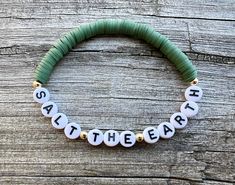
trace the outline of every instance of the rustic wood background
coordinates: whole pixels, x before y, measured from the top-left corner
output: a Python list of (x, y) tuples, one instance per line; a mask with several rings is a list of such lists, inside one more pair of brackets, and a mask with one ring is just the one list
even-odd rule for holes
[[(17, 0), (0, 0), (0, 185), (17, 184), (84, 184), (131, 185), (155, 184), (166, 185), (174, 184), (183, 185), (231, 185), (235, 183), (235, 49), (235, 4), (233, 0), (210, 1), (198, 0), (138, 0), (134, 1), (116, 0), (84, 0), (80, 1), (72, 0)], [(127, 18), (138, 22), (152, 25), (156, 30), (165, 35), (184, 51), (198, 68), (200, 84), (204, 91), (204, 96), (200, 104), (200, 114), (191, 120), (186, 129), (180, 131), (170, 140), (163, 140), (153, 145), (139, 144), (129, 150), (120, 146), (113, 148), (109, 148), (103, 145), (99, 147), (93, 147), (81, 140), (71, 141), (66, 139), (63, 133), (52, 128), (50, 121), (41, 115), (39, 105), (33, 102), (31, 85), (35, 67), (54, 41), (71, 29), (85, 22), (89, 22), (101, 18)], [(121, 131), (127, 129), (139, 131), (148, 126), (154, 126), (169, 119), (170, 115), (177, 111), (184, 100), (183, 94), (187, 84), (181, 81), (179, 74), (171, 64), (155, 49), (142, 41), (129, 38), (104, 36), (92, 39), (77, 46), (57, 67), (51, 77), (47, 87), (51, 92), (53, 100), (58, 103), (59, 109), (68, 115), (70, 120), (79, 122), (84, 129), (96, 127), (105, 130), (112, 128)]]

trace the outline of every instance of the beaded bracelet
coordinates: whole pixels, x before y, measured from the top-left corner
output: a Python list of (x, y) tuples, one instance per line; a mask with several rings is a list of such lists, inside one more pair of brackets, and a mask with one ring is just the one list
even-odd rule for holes
[[(200, 87), (196, 86), (198, 82), (196, 69), (186, 55), (164, 36), (157, 32), (151, 27), (146, 25), (133, 22), (129, 20), (104, 19), (88, 24), (83, 24), (77, 28), (74, 29), (58, 40), (42, 59), (35, 71), (35, 80), (32, 87), (36, 88), (33, 93), (33, 97), (36, 102), (42, 104), (41, 111), (44, 116), (51, 118), (52, 126), (57, 129), (63, 129), (66, 136), (70, 139), (75, 139), (79, 138), (83, 140), (87, 139), (90, 144), (95, 146), (99, 145), (103, 142), (108, 146), (112, 147), (120, 144), (125, 147), (131, 147), (137, 142), (156, 143), (160, 138), (167, 139), (172, 137), (175, 133), (175, 129), (182, 129), (188, 124), (188, 118), (195, 116), (198, 112), (199, 107), (196, 102), (200, 100), (203, 93)], [(131, 131), (124, 131), (119, 134), (116, 130), (109, 130), (104, 133), (98, 129), (93, 129), (88, 132), (81, 130), (80, 125), (74, 122), (69, 122), (66, 115), (58, 112), (58, 108), (56, 104), (50, 100), (50, 95), (48, 90), (42, 87), (48, 80), (56, 64), (74, 47), (79, 43), (94, 36), (103, 34), (120, 35), (126, 35), (143, 40), (157, 48), (175, 65), (177, 70), (181, 73), (184, 80), (192, 84), (186, 89), (185, 94), (186, 101), (180, 106), (180, 112), (174, 113), (170, 118), (169, 122), (164, 122), (155, 127), (148, 127), (141, 133), (136, 134)]]

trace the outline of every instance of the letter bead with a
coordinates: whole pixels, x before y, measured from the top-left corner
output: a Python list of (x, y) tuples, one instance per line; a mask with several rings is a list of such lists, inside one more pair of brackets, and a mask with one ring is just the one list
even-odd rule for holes
[(123, 131), (120, 135), (120, 142), (122, 146), (126, 147), (130, 147), (134, 145), (136, 141), (136, 138), (134, 133), (130, 131)]
[(193, 85), (189, 87), (188, 87), (185, 92), (185, 97), (188, 101), (192, 101), (195, 102), (200, 101), (201, 97), (202, 99), (203, 92), (201, 88), (197, 86)]
[(34, 101), (38, 102), (38, 103), (42, 104), (48, 101), (49, 101), (50, 97), (50, 93), (49, 92), (46, 88), (39, 87), (35, 89), (33, 93), (33, 97)]
[(70, 139), (77, 139), (80, 135), (81, 129), (79, 124), (73, 122), (68, 124), (67, 124), (64, 130), (64, 132), (67, 138), (68, 137)]
[(51, 117), (57, 113), (58, 112), (58, 108), (56, 104), (54, 102), (48, 101), (49, 102), (45, 102), (41, 107), (41, 110), (42, 114), (46, 117)]
[(188, 119), (183, 113), (179, 112), (175, 113), (170, 117), (170, 123), (177, 129), (182, 129), (187, 125)]
[(93, 129), (92, 131), (91, 129), (88, 133), (87, 138), (89, 143), (94, 146), (100, 145), (103, 141), (103, 139), (104, 137), (102, 132), (98, 129)]
[(174, 133), (175, 133), (175, 129), (173, 125), (172, 124), (167, 122), (164, 122), (160, 124), (157, 129), (158, 129), (160, 137), (165, 139), (169, 139), (169, 138), (173, 137)]
[(192, 101), (187, 101), (183, 103), (180, 108), (180, 111), (189, 118), (190, 117), (191, 117), (195, 116), (198, 112), (199, 108), (197, 104), (198, 103), (196, 103)]
[(113, 130), (109, 130), (105, 132), (104, 135), (104, 143), (108, 146), (112, 147), (117, 145), (118, 144), (120, 139), (119, 138), (119, 133), (117, 131)]
[(151, 143), (149, 144), (155, 143), (159, 140), (160, 136), (159, 135), (159, 131), (154, 127), (148, 127), (144, 129), (143, 133), (144, 137), (144, 141), (147, 143)]
[(64, 129), (65, 127), (68, 123), (68, 119), (66, 115), (62, 113), (58, 113), (56, 114), (52, 117), (51, 122), (54, 128), (59, 129)]

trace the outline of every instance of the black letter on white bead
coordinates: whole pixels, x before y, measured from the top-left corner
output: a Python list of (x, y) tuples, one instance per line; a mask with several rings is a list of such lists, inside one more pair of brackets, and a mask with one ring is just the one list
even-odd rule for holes
[(172, 132), (174, 131), (167, 126), (168, 125), (163, 125), (164, 130), (164, 134), (167, 135), (168, 132)]
[(72, 129), (71, 130), (69, 134), (70, 135), (72, 135), (75, 129), (76, 131), (77, 129), (77, 127), (71, 126)]
[(189, 87), (188, 87), (185, 92), (185, 98), (189, 101), (197, 102), (198, 101), (202, 98), (203, 92), (201, 88), (197, 86), (193, 85)]
[(49, 101), (50, 95), (48, 90), (44, 88), (43, 88), (39, 87), (41, 88), (36, 88), (33, 93), (33, 99), (37, 102), (41, 104), (46, 102)]
[(96, 146), (101, 144), (103, 141), (103, 137), (104, 137), (102, 132), (101, 131), (97, 129), (92, 129), (94, 130), (90, 130), (88, 133), (88, 142), (92, 145)]
[[(108, 141), (111, 141), (112, 138), (112, 141), (115, 141), (115, 133), (108, 133)], [(112, 134), (112, 135), (111, 136), (111, 134)]]
[(176, 116), (174, 120), (179, 124), (182, 125), (181, 121), (185, 121), (186, 120), (181, 117), (181, 116), (177, 115), (179, 116)]
[(99, 133), (93, 132), (94, 138), (94, 142), (98, 141), (97, 140), (97, 136), (99, 135)]
[(104, 143), (108, 146), (112, 147), (117, 145), (119, 142), (119, 133), (117, 131), (113, 130), (109, 130), (105, 132), (104, 135)]
[(67, 124), (64, 130), (64, 132), (67, 138), (68, 137), (70, 139), (75, 139), (79, 137), (80, 135), (81, 129), (79, 124), (75, 123), (70, 123), (68, 124)]
[(120, 142), (122, 146), (126, 147), (130, 147), (134, 145), (136, 141), (135, 134), (133, 132), (129, 131), (123, 131), (120, 135)]
[(176, 112), (178, 113), (175, 113), (171, 116), (170, 121), (170, 122), (176, 129), (180, 129), (184, 128), (187, 124), (188, 120), (186, 116), (182, 113), (180, 112)]
[(188, 117), (190, 117), (194, 116), (198, 113), (198, 109), (199, 109), (197, 104), (195, 102), (189, 101), (187, 101), (182, 104), (180, 109), (182, 113)]
[(63, 116), (59, 115), (55, 120), (54, 122), (58, 125), (59, 125), (58, 120)]
[(58, 108), (56, 104), (53, 102), (49, 101), (45, 103), (44, 103), (41, 108), (41, 110), (42, 114), (46, 117), (51, 117), (57, 113), (58, 112)]
[(199, 97), (199, 95), (197, 93), (201, 92), (199, 90), (191, 89), (190, 90), (191, 94), (188, 95), (191, 96)]
[(36, 93), (36, 97), (39, 99), (44, 98), (42, 97), (46, 97), (46, 93), (44, 91), (40, 91), (42, 92)]
[(151, 143), (153, 143), (157, 142), (159, 139), (159, 133), (157, 129), (153, 127), (147, 127), (143, 132), (143, 134), (145, 142), (153, 144)]
[(174, 135), (175, 131), (175, 128), (174, 127), (171, 123), (165, 122), (163, 123), (162, 123), (158, 126), (158, 130), (161, 138), (166, 138), (164, 139), (170, 138)]
[(131, 134), (125, 134), (124, 139), (125, 144), (132, 144), (131, 139), (130, 141)]
[(66, 115), (62, 113), (58, 113), (56, 114), (52, 117), (51, 122), (54, 128), (58, 129), (62, 129), (65, 128), (65, 127), (68, 123), (68, 119)]
[(155, 130), (152, 129), (148, 131), (148, 132), (150, 139), (153, 139), (151, 140), (158, 138), (156, 135), (155, 137), (153, 131)]
[(191, 107), (189, 103), (187, 103), (184, 108), (187, 109), (188, 108), (194, 111), (195, 109), (192, 107)]
[(47, 111), (47, 114), (50, 114), (50, 110), (51, 111), (53, 107), (52, 103), (51, 105), (49, 105), (42, 108)]

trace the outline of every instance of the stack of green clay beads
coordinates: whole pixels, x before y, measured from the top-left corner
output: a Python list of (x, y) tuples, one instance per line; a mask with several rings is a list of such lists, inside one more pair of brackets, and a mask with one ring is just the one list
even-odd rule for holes
[[(104, 142), (106, 145), (111, 147), (120, 144), (125, 147), (131, 147), (137, 142), (145, 141), (147, 143), (156, 143), (161, 138), (166, 139), (171, 138), (174, 134), (176, 129), (181, 129), (185, 127), (188, 122), (188, 118), (195, 116), (198, 112), (198, 106), (196, 102), (200, 100), (203, 94), (202, 89), (196, 85), (197, 83), (197, 71), (196, 69), (186, 55), (164, 36), (157, 32), (151, 27), (146, 25), (133, 22), (129, 20), (104, 19), (88, 24), (84, 24), (74, 29), (57, 41), (54, 45), (46, 54), (35, 70), (35, 80), (33, 85), (36, 89), (33, 93), (33, 97), (36, 102), (42, 104), (41, 111), (44, 116), (51, 118), (52, 125), (57, 129), (63, 129), (66, 136), (71, 139), (75, 139), (79, 138), (83, 139), (87, 139), (90, 144), (96, 146)], [(155, 127), (148, 127), (141, 133), (136, 134), (131, 131), (124, 131), (120, 133), (114, 130), (109, 130), (104, 133), (98, 129), (93, 129), (87, 132), (86, 131), (82, 131), (79, 124), (74, 122), (70, 122), (65, 114), (59, 112), (56, 104), (50, 100), (50, 93), (46, 88), (42, 87), (48, 80), (56, 64), (74, 47), (81, 42), (97, 35), (105, 35), (103, 34), (120, 35), (126, 35), (143, 40), (157, 48), (175, 65), (177, 70), (182, 74), (182, 78), (187, 82), (191, 82), (191, 86), (186, 89), (185, 94), (186, 101), (180, 106), (180, 112), (174, 113), (170, 118), (169, 122), (164, 122)]]

